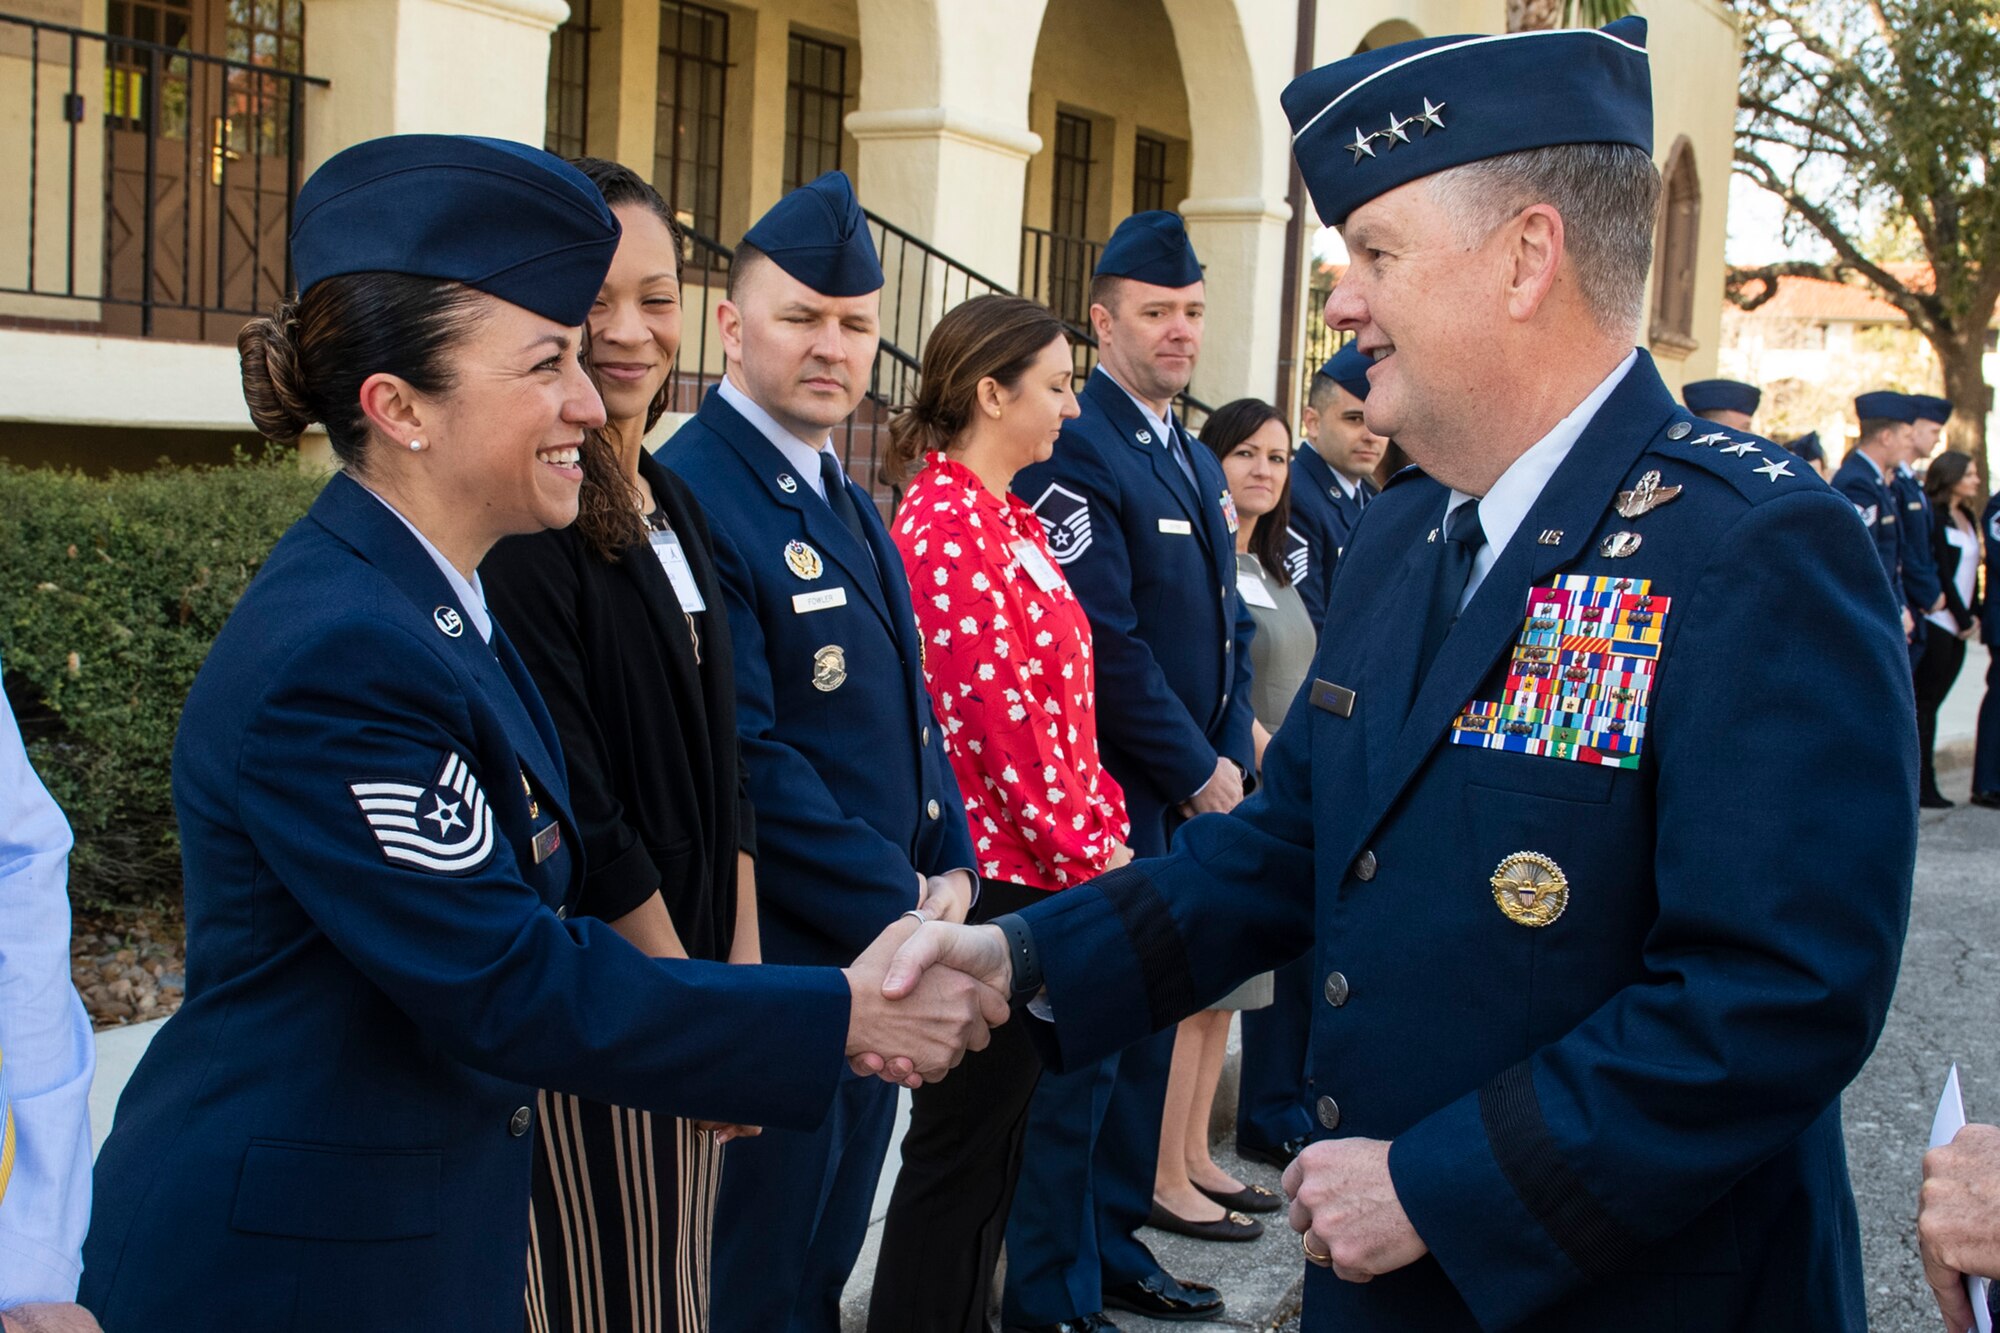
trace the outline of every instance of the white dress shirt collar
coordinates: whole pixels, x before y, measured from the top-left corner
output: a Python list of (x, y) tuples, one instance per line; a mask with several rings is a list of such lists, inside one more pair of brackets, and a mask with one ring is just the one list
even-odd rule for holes
[(492, 635), (492, 621), (483, 597), (483, 590), (476, 571), (469, 582), (451, 563), (434, 544), (391, 503), (364, 484), (363, 488), (400, 521), (418, 541), (446, 579), (462, 609), (483, 641), (490, 643)]
[(1104, 373), (1136, 406), (1160, 443), (1172, 454), (1172, 409), (1169, 405), (1167, 419), (1163, 420), (1148, 403), (1142, 400), (1106, 371)]
[[(1478, 515), (1485, 542), (1476, 555), (1459, 605), (1462, 610), (1496, 562), (1586, 427), (1637, 360), (1636, 348), (1584, 399), (1552, 429), (1511, 464), (1483, 497), (1478, 497)], [(1476, 497), (1453, 489), (1447, 505), (1446, 517)]]
[(826, 496), (819, 457), (822, 452), (831, 452), (831, 434), (817, 443), (804, 440), (790, 432), (729, 379), (725, 376), (717, 385), (718, 394), (768, 440), (801, 475), (802, 481), (824, 500)]

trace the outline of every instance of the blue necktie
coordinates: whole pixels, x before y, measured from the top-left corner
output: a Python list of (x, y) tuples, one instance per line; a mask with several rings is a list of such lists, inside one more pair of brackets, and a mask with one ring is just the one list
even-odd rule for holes
[(1426, 615), (1425, 631), (1415, 679), (1424, 679), (1438, 650), (1456, 619), (1476, 555), (1485, 542), (1477, 511), (1477, 500), (1460, 505), (1447, 519)]
[(857, 507), (848, 489), (844, 473), (831, 451), (821, 450), (818, 455), (826, 501), (836, 516), (853, 535), (865, 550), (869, 549), (866, 532)]

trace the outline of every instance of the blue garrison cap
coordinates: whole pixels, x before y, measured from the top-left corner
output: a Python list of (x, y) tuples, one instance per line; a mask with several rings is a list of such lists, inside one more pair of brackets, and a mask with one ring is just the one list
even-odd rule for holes
[(860, 296), (879, 290), (884, 284), (884, 276), (868, 223), (846, 174), (833, 170), (784, 196), (744, 234), (743, 241), (765, 254), (784, 271), (821, 295), (836, 297)]
[(1366, 399), (1370, 388), (1366, 373), (1373, 360), (1360, 351), (1357, 340), (1350, 340), (1318, 370), (1317, 374), (1333, 381), (1356, 398)]
[(1914, 405), (1917, 418), (1943, 424), (1948, 420), (1953, 410), (1953, 404), (1948, 398), (1932, 395), (1917, 394), (1909, 396)]
[(317, 169), (298, 192), (290, 238), (293, 266), (301, 294), (326, 277), (367, 272), (383, 272), (460, 282), (570, 327), (583, 324), (612, 261), (620, 234), (619, 224), (588, 177), (550, 153), (518, 143), (473, 136), (406, 134), (364, 141), (335, 154)]
[(1854, 405), (1857, 421), (1882, 420), (1911, 424), (1918, 419), (1917, 404), (1913, 396), (1891, 391), (1875, 391), (1856, 396)]
[(1818, 436), (1817, 432), (1810, 432), (1805, 435), (1786, 443), (1783, 447), (1790, 452), (1808, 462), (1819, 462), (1825, 460), (1825, 453)]
[(1685, 383), (1683, 390), (1683, 402), (1689, 411), (1698, 414), (1719, 410), (1739, 412), (1745, 415), (1754, 415), (1761, 400), (1761, 391), (1755, 386), (1742, 382), (1724, 379), (1710, 379)]
[(1165, 288), (1184, 288), (1203, 281), (1203, 273), (1180, 215), (1169, 211), (1151, 210), (1132, 214), (1119, 224), (1102, 250), (1093, 275), (1125, 278)]
[(1364, 52), (1302, 74), (1285, 89), (1280, 99), (1293, 131), (1293, 151), (1321, 220), (1340, 226), (1353, 210), (1394, 188), (1444, 169), (1529, 149), (1588, 142), (1628, 144), (1650, 153), (1653, 145), (1652, 96), (1643, 18), (1626, 17), (1599, 29), (1566, 29), (1419, 39)]

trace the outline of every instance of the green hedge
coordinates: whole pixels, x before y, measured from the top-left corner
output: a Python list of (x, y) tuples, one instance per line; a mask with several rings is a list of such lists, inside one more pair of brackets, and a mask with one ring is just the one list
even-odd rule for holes
[(31, 759), (76, 832), (71, 868), (71, 895), (81, 906), (153, 905), (179, 894), (179, 856), (170, 789), (171, 750), (186, 694), (215, 636), (275, 541), (308, 508), (322, 481), (299, 471), (295, 455), (275, 450), (262, 460), (239, 454), (230, 466), (175, 467), (105, 478), (0, 464), (0, 662), (4, 662), (6, 692), (28, 741)]

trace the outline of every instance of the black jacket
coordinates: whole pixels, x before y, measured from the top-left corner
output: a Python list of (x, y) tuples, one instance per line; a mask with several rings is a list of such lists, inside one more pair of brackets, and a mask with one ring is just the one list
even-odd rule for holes
[(490, 608), (521, 654), (545, 699), (559, 734), (584, 851), (585, 877), (577, 909), (608, 921), (626, 914), (658, 888), (691, 958), (726, 959), (734, 928), (736, 850), (755, 852), (754, 817), (743, 785), (737, 747), (733, 659), (707, 522), (685, 484), (643, 452), (639, 467), (684, 550), (707, 609), (693, 615), (699, 656), (680, 603), (650, 544), (633, 545), (611, 564), (598, 557), (574, 527), (502, 540), (479, 571)]
[[(1946, 607), (1961, 632), (1974, 624), (1981, 613), (1983, 602), (1976, 579), (1973, 598), (1969, 607), (1960, 597), (1955, 583), (1962, 549), (1948, 542), (1947, 533), (1953, 530), (1953, 505), (1938, 510), (1936, 521), (1930, 526), (1930, 543), (1946, 602)], [(1967, 519), (1976, 535), (1978, 531), (1977, 520), (1968, 514)], [(1970, 557), (1977, 563), (1979, 556), (1976, 546)]]

